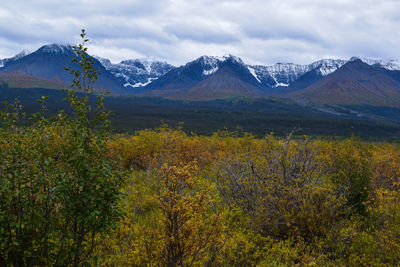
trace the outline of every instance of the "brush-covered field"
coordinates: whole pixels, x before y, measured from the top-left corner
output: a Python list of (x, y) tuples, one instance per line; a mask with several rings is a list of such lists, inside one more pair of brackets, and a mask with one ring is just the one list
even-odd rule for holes
[(11, 128), (1, 134), (2, 159), (1, 182), (0, 263), (7, 264), (16, 255), (24, 255), (22, 264), (55, 264), (59, 261), (72, 264), (78, 248), (73, 242), (80, 242), (81, 256), (76, 263), (104, 266), (287, 266), (295, 265), (318, 266), (336, 265), (359, 266), (381, 266), (396, 265), (400, 259), (400, 148), (398, 144), (380, 143), (368, 143), (352, 138), (339, 141), (292, 137), (280, 138), (268, 135), (263, 138), (256, 138), (250, 135), (238, 136), (234, 133), (222, 132), (209, 136), (188, 135), (181, 130), (164, 127), (154, 130), (143, 130), (134, 135), (109, 135), (104, 142), (94, 138), (84, 151), (75, 130), (71, 131), (57, 125), (44, 126), (40, 133), (31, 130), (17, 131)]
[(396, 265), (400, 259), (400, 146), (391, 144), (379, 143), (364, 143), (354, 139), (335, 141), (310, 140), (306, 137), (294, 140), (289, 137), (281, 139), (270, 136), (258, 139), (251, 136), (237, 137), (228, 133), (219, 133), (211, 137), (189, 136), (178, 130), (163, 128), (155, 131), (141, 131), (138, 135), (117, 137), (108, 144), (110, 154), (127, 172), (128, 177), (122, 189), (124, 195), (119, 204), (125, 214), (118, 227), (106, 238), (100, 238), (97, 251), (101, 265), (118, 266), (168, 265), (172, 262), (184, 266), (276, 266), (289, 265), (323, 266), (332, 265), (363, 266)]

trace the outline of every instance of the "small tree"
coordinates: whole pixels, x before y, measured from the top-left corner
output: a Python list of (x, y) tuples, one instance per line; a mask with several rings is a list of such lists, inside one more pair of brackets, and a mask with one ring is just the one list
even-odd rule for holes
[[(82, 43), (73, 47), (76, 54), (72, 61), (80, 66), (79, 70), (68, 69), (74, 77), (71, 87), (65, 90), (75, 114), (73, 120), (60, 113), (55, 120), (49, 120), (44, 117), (46, 96), (39, 101), (42, 105), (42, 112), (34, 115), (36, 122), (28, 127), (17, 126), (21, 115), (19, 102), (15, 104), (14, 111), (10, 111), (11, 106), (7, 106), (1, 114), (4, 120), (3, 126), (0, 130), (0, 145), (1, 149), (0, 166), (0, 237), (0, 265), (28, 266), (39, 265), (71, 265), (76, 266), (84, 262), (90, 257), (95, 246), (95, 237), (107, 231), (119, 220), (120, 214), (117, 204), (120, 194), (119, 190), (123, 180), (121, 173), (116, 169), (112, 161), (107, 158), (107, 144), (109, 133), (108, 111), (104, 108), (104, 97), (98, 95), (95, 107), (92, 112), (88, 94), (92, 92), (93, 84), (99, 73), (94, 68), (94, 61), (87, 54), (85, 31), (81, 30)], [(76, 91), (82, 91), (84, 96), (78, 95)]]
[(159, 198), (159, 205), (161, 209), (162, 215), (161, 223), (163, 246), (160, 260), (164, 266), (191, 266), (217, 241), (221, 230), (219, 226), (219, 222), (220, 218), (216, 215), (207, 214), (207, 209), (211, 205), (210, 198), (211, 193), (210, 188), (196, 190), (196, 180), (191, 174), (190, 165), (180, 167), (164, 165), (161, 170), (163, 190)]
[[(154, 209), (150, 214), (146, 214), (154, 221), (141, 225), (137, 223), (131, 224), (131, 232), (136, 234), (131, 250), (131, 265), (136, 266), (197, 266), (204, 265), (215, 266), (215, 253), (222, 245), (222, 212), (215, 209), (216, 195), (213, 186), (194, 174), (198, 172), (195, 164), (190, 163), (186, 165), (172, 165), (164, 164), (159, 171), (160, 177), (159, 192), (152, 193)], [(139, 214), (136, 220), (141, 221)]]

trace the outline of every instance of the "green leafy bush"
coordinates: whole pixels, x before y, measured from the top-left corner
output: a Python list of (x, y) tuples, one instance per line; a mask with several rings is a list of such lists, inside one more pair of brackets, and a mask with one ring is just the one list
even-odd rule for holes
[[(22, 118), (21, 107), (17, 101), (14, 106), (6, 105), (2, 112), (3, 124), (0, 130), (0, 200), (0, 265), (28, 266), (39, 265), (80, 265), (91, 257), (97, 236), (111, 230), (121, 216), (117, 205), (120, 195), (120, 187), (123, 181), (123, 176), (115, 167), (113, 161), (107, 157), (107, 147), (109, 123), (107, 119), (108, 113), (105, 109), (103, 96), (99, 96), (94, 109), (88, 104), (88, 93), (92, 93), (92, 86), (99, 73), (93, 68), (94, 60), (87, 56), (85, 44), (88, 40), (82, 30), (83, 43), (73, 47), (76, 54), (72, 61), (79, 64), (80, 69), (76, 70), (69, 69), (74, 78), (71, 88), (66, 90), (69, 101), (74, 111), (74, 118), (69, 118), (60, 112), (54, 120), (44, 118), (46, 96), (39, 101), (42, 105), (42, 112), (34, 115), (35, 123), (28, 127), (20, 126), (18, 122)], [(78, 95), (76, 91), (81, 91), (83, 96)]]

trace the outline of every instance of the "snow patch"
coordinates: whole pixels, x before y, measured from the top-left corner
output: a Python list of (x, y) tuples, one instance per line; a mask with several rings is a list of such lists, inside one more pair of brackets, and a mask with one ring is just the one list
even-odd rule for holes
[(253, 68), (249, 66), (248, 65), (248, 69), (250, 72), (260, 84), (261, 82), (261, 81), (258, 77), (254, 69), (255, 68)]
[(152, 62), (147, 60), (139, 59), (138, 61), (143, 65), (147, 73), (150, 74), (152, 70)]
[(326, 76), (332, 73), (337, 70), (337, 67), (333, 66), (328, 66), (324, 68), (320, 68), (320, 71), (323, 76)]
[(124, 86), (124, 87), (128, 87), (128, 86), (136, 88), (139, 87), (143, 87), (151, 83), (152, 81), (158, 79), (156, 78), (148, 78), (147, 82), (143, 83), (139, 82), (134, 84), (129, 83), (125, 83)]
[(43, 51), (41, 52), (54, 53), (63, 53), (67, 52), (72, 51), (72, 47), (70, 45), (58, 44), (48, 44), (50, 45), (45, 45), (40, 48), (39, 50)]
[(228, 60), (232, 60), (230, 61), (235, 62), (239, 64), (245, 65), (241, 58), (238, 57), (231, 54), (227, 54), (222, 57), (218, 58), (219, 60), (223, 62)]
[(203, 70), (203, 75), (207, 76), (215, 73), (219, 69), (218, 66), (216, 66), (211, 69), (207, 70)]
[(278, 82), (276, 78), (273, 76), (272, 77), (274, 80), (276, 84), (275, 83), (274, 87), (284, 86), (282, 87), (287, 87), (290, 85), (288, 84)]

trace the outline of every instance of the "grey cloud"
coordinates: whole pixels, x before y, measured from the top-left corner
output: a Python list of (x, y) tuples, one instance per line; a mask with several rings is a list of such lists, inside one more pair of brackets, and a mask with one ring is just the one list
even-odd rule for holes
[(195, 1), (185, 0), (66, 0), (62, 1), (46, 0), (2, 0), (0, 8), (0, 58), (12, 56), (24, 48), (31, 50), (47, 43), (76, 43), (79, 39), (79, 30), (85, 27), (91, 40), (93, 50), (100, 56), (110, 57), (114, 62), (133, 57), (152, 57), (168, 61), (176, 65), (182, 64), (203, 54), (216, 55), (231, 53), (241, 57), (248, 63), (272, 64), (278, 61), (305, 63), (324, 57), (348, 58), (354, 55), (367, 57), (400, 59), (398, 47), (400, 36), (397, 32), (400, 25), (400, 2), (393, 0), (378, 1), (368, 0), (337, 1), (327, 0), (312, 1), (308, 0), (199, 0)]
[(164, 32), (160, 25), (155, 24), (150, 22), (146, 20), (136, 20), (125, 18), (116, 18), (109, 17), (105, 18), (99, 18), (102, 20), (96, 19), (92, 19), (87, 21), (85, 27), (90, 34), (94, 37), (100, 39), (112, 39), (116, 40), (121, 39), (137, 39), (139, 38), (153, 40), (158, 42), (167, 43), (172, 41), (173, 37)]
[(215, 43), (220, 44), (233, 43), (240, 42), (239, 36), (235, 32), (224, 29), (224, 25), (220, 23), (216, 22), (206, 22), (196, 23), (185, 21), (181, 21), (178, 23), (170, 24), (164, 27), (164, 29), (167, 33), (172, 34), (179, 39), (187, 39), (203, 43)]

